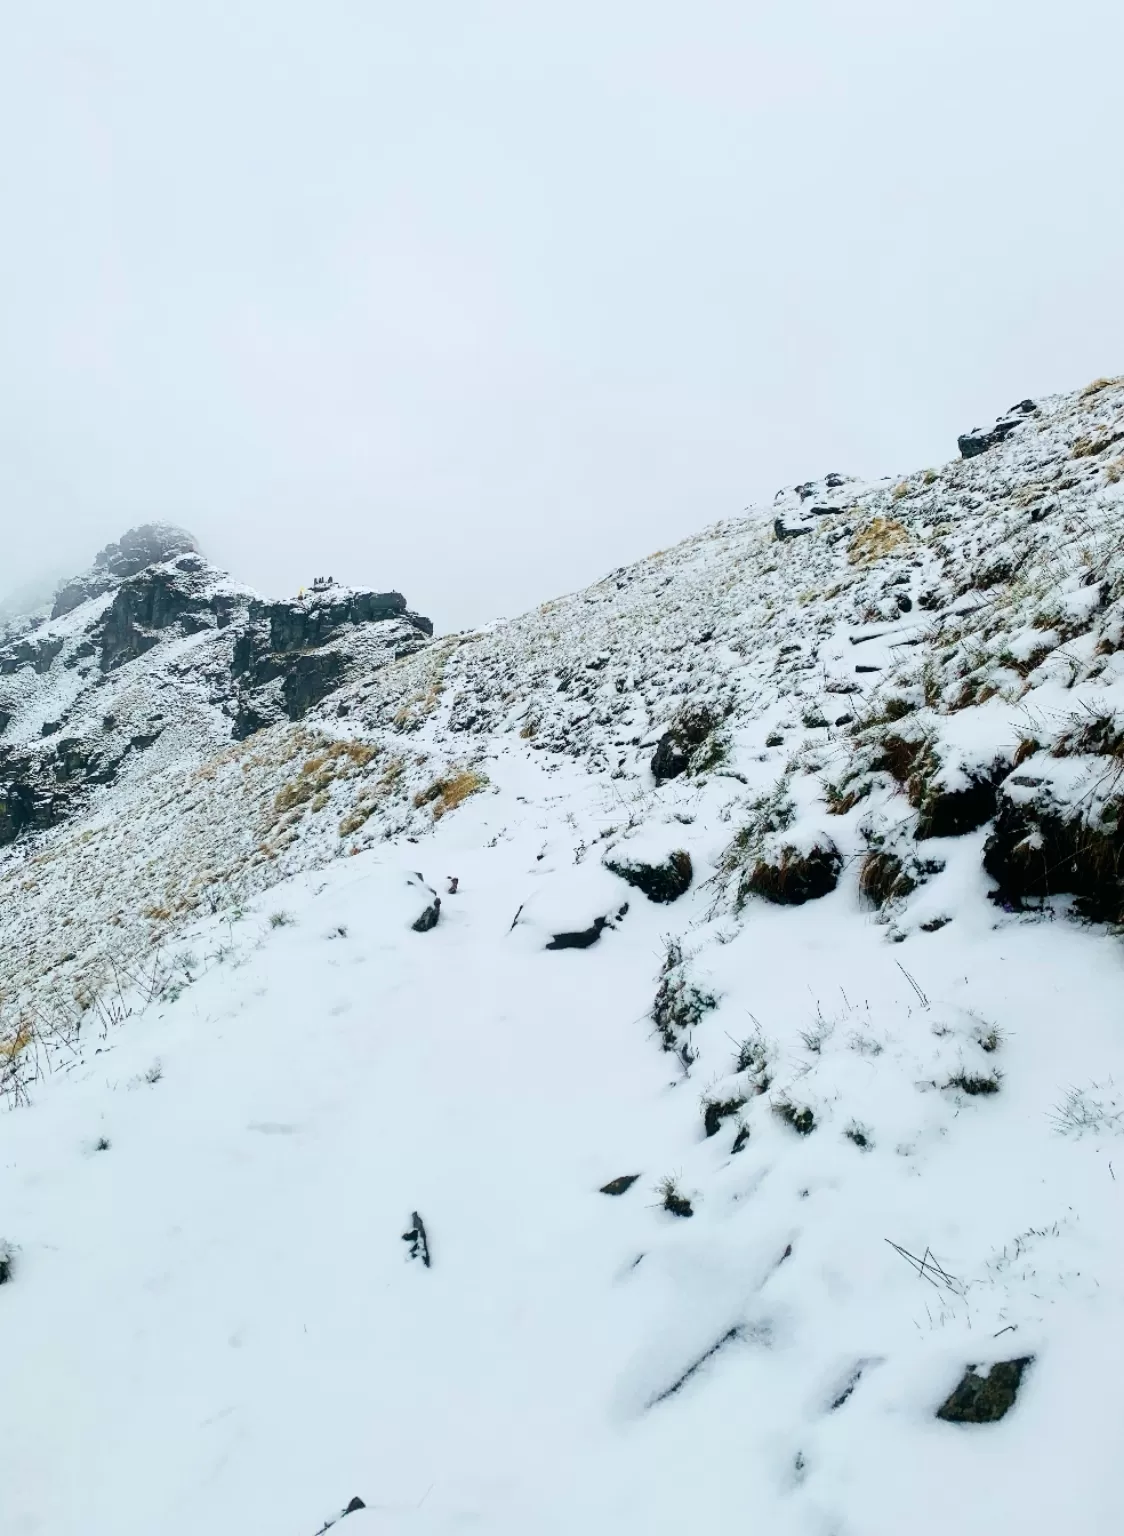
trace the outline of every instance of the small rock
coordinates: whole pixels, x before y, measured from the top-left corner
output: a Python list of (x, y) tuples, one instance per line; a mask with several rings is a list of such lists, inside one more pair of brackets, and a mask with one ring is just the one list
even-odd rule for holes
[(599, 1192), (609, 1196), (620, 1196), (627, 1192), (639, 1178), (639, 1174), (621, 1176), (614, 1178), (601, 1188)]
[(657, 781), (665, 781), (679, 776), (686, 771), (689, 763), (689, 755), (672, 731), (668, 731), (660, 738), (651, 761), (651, 770)]
[(437, 926), (440, 916), (441, 898), (435, 896), (432, 904), (426, 908), (412, 925), (413, 931), (420, 933), (429, 932)]
[(968, 1367), (958, 1385), (937, 1411), (936, 1416), (944, 1421), (958, 1423), (990, 1423), (1002, 1419), (1014, 1404), (1026, 1369), (1034, 1360), (1032, 1355), (992, 1365), (986, 1376), (980, 1376), (975, 1366)]

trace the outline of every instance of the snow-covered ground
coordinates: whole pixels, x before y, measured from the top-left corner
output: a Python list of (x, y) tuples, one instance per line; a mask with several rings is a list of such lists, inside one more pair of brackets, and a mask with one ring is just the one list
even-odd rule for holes
[[(1009, 798), (1049, 792), (1054, 809), (1113, 805), (1113, 751), (1073, 732), (1072, 717), (1119, 708), (1120, 486), (1081, 441), (1116, 429), (1124, 390), (1058, 400), (982, 457), (875, 489), (825, 481), (511, 624), (440, 642), (342, 693), (312, 718), (109, 789), (83, 819), (9, 851), (0, 869), (6, 1113), (0, 1122), (0, 1232), (11, 1266), (0, 1292), (0, 1530), (44, 1536), (311, 1536), (359, 1495), (339, 1531), (507, 1536), (695, 1531), (733, 1523), (783, 1536), (1117, 1532), (1124, 1524), (1115, 1385), (1124, 1362), (1124, 953), (1112, 926), (1074, 921), (1068, 894), (996, 903), (983, 861)], [(951, 1423), (935, 1416), (968, 1368), (1030, 1357), (1014, 1406), (998, 1423)], [(760, 899), (756, 870), (831, 844), (835, 888), (796, 907)], [(684, 773), (658, 784), (648, 766), (663, 730), (705, 703), (710, 722)], [(659, 904), (607, 867), (666, 866), (691, 872), (686, 894)], [(871, 898), (870, 855), (894, 856), (909, 879)], [(430, 1268), (402, 1241), (417, 1212), (426, 1226)], [(1034, 521), (1030, 487), (1054, 474), (1051, 511)], [(587, 947), (548, 948), (558, 934), (589, 936)], [(980, 572), (1006, 551), (1006, 576)]]

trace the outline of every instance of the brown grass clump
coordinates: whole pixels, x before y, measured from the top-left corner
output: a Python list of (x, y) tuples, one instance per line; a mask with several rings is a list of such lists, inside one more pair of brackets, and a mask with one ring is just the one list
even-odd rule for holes
[(437, 820), (460, 805), (468, 798), (484, 789), (489, 782), (486, 776), (473, 768), (464, 768), (437, 779), (413, 797), (416, 809), (431, 804), (433, 819)]
[(1073, 458), (1085, 458), (1099, 455), (1110, 447), (1124, 439), (1124, 432), (1110, 433), (1102, 429), (1095, 433), (1081, 436), (1077, 439), (1072, 447), (1071, 454)]
[(871, 564), (883, 558), (909, 539), (909, 532), (902, 523), (895, 519), (877, 517), (854, 535), (848, 549), (850, 563), (855, 564)]
[(1116, 377), (1097, 377), (1081, 391), (1081, 398), (1088, 398), (1110, 387), (1124, 383), (1124, 378)]
[(859, 891), (875, 906), (880, 908), (892, 899), (904, 897), (916, 889), (917, 882), (905, 869), (903, 862), (897, 855), (873, 848), (865, 856), (860, 867), (859, 878)]

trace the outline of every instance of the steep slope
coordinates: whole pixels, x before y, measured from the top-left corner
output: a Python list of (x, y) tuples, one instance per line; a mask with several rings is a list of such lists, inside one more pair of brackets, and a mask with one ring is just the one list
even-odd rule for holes
[[(20, 1109), (0, 1123), (0, 1237), (14, 1245), (0, 1300), (9, 1406), (0, 1458), (6, 1529), (53, 1533), (314, 1531), (359, 1494), (342, 1531), (680, 1532), (734, 1519), (796, 1536), (1119, 1528), (1124, 1506), (1114, 1468), (1113, 1382), (1124, 1347), (1116, 1139), (1124, 1125), (1120, 1036), (1119, 859), (1124, 387), (1101, 383), (1082, 394), (1018, 407), (991, 432), (966, 434), (956, 463), (872, 487), (833, 474), (512, 623), (442, 640), (351, 679), (305, 713), (223, 746), (96, 787), (70, 824), (11, 842), (0, 868), (6, 1095)], [(424, 1221), (432, 1267), (408, 1260), (414, 1212)]]

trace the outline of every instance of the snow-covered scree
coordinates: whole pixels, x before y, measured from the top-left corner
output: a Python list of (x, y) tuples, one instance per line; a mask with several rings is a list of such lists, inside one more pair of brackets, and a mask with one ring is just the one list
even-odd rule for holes
[(4, 1118), (0, 1123), (0, 1331), (4, 1344), (1, 1528), (61, 1536), (320, 1531), (438, 1533), (684, 1532), (735, 1519), (782, 1536), (1121, 1529), (1114, 1386), (1124, 1355), (1124, 1102), (1117, 850), (1122, 552), (1114, 435), (1124, 431), (1124, 389), (1111, 384), (1018, 413), (977, 457), (877, 488), (831, 476), (572, 597), (478, 635), (448, 637), (341, 688), (303, 719), (103, 787), (67, 825), (11, 843), (1, 867)]

